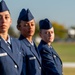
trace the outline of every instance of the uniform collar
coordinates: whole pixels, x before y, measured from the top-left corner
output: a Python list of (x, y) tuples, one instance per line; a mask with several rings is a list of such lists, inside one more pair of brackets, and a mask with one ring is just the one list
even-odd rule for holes
[(34, 43), (32, 39), (32, 42), (30, 42), (21, 34), (19, 38), (19, 40), (25, 40), (30, 44), (33, 46), (34, 46)]
[(6, 44), (8, 42), (10, 45), (11, 43), (9, 34), (8, 37), (7, 42), (5, 39)]
[(33, 41), (29, 43), (32, 44), (30, 45), (34, 46), (34, 42)]
[(52, 48), (52, 45), (48, 45), (45, 41), (41, 40), (41, 43), (48, 46), (50, 48)]

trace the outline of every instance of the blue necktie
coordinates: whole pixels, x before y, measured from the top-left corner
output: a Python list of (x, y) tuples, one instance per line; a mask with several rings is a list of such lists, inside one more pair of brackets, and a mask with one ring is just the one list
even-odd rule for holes
[(12, 48), (10, 43), (8, 41), (7, 43), (8, 47), (11, 51)]

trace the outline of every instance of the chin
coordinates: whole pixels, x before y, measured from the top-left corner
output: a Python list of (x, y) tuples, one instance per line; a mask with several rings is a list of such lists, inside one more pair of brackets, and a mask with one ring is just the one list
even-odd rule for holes
[(33, 37), (34, 36), (30, 34), (30, 35), (27, 36)]
[(52, 43), (54, 41), (52, 40), (48, 41)]

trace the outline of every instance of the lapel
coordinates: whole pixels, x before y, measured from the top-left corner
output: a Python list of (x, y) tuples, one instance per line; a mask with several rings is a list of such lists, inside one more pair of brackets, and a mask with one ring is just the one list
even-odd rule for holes
[(25, 39), (24, 42), (30, 49), (30, 50), (36, 58), (37, 59), (40, 64), (41, 62), (41, 61), (37, 51), (35, 45), (34, 47), (28, 42), (29, 41)]
[(14, 61), (18, 64), (19, 67), (19, 63), (18, 59), (20, 54), (18, 48), (17, 49), (18, 45), (17, 46), (16, 48), (16, 43), (14, 39), (11, 39), (11, 43), (13, 54)]
[(36, 58), (41, 65), (41, 59), (39, 54), (37, 53), (39, 53), (36, 46), (35, 45), (34, 43), (34, 47), (32, 46), (28, 40), (21, 35), (19, 39), (25, 43), (25, 45), (29, 47), (31, 52), (32, 52), (32, 53)]
[(45, 43), (42, 39), (41, 41), (41, 45), (43, 45), (46, 49), (51, 51), (53, 55), (56, 55), (59, 59), (61, 63), (62, 63), (62, 62), (59, 56), (52, 46), (51, 47), (50, 49), (49, 47), (46, 42)]
[(53, 54), (55, 54), (59, 59), (61, 63), (62, 63), (62, 62), (59, 56), (56, 51), (55, 51), (53, 47), (52, 46), (52, 50), (51, 48)]
[[(8, 46), (2, 38), (0, 38), (0, 47), (3, 48), (4, 51), (7, 52), (7, 53), (12, 60), (17, 64), (18, 63), (16, 57), (17, 57), (15, 53), (17, 52), (15, 52), (13, 53), (8, 47)], [(13, 48), (13, 44), (15, 43), (12, 42), (11, 46), (12, 44), (12, 48)], [(14, 51), (16, 48), (13, 50)], [(11, 41), (12, 41), (12, 40), (11, 39)], [(14, 47), (15, 47), (16, 46), (14, 46)]]

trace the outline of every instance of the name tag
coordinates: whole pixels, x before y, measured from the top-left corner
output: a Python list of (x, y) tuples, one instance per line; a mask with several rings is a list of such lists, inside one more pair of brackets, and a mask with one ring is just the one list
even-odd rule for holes
[(28, 59), (32, 60), (37, 58), (36, 57), (31, 57)]
[(0, 53), (0, 57), (3, 56), (7, 56), (7, 53)]

